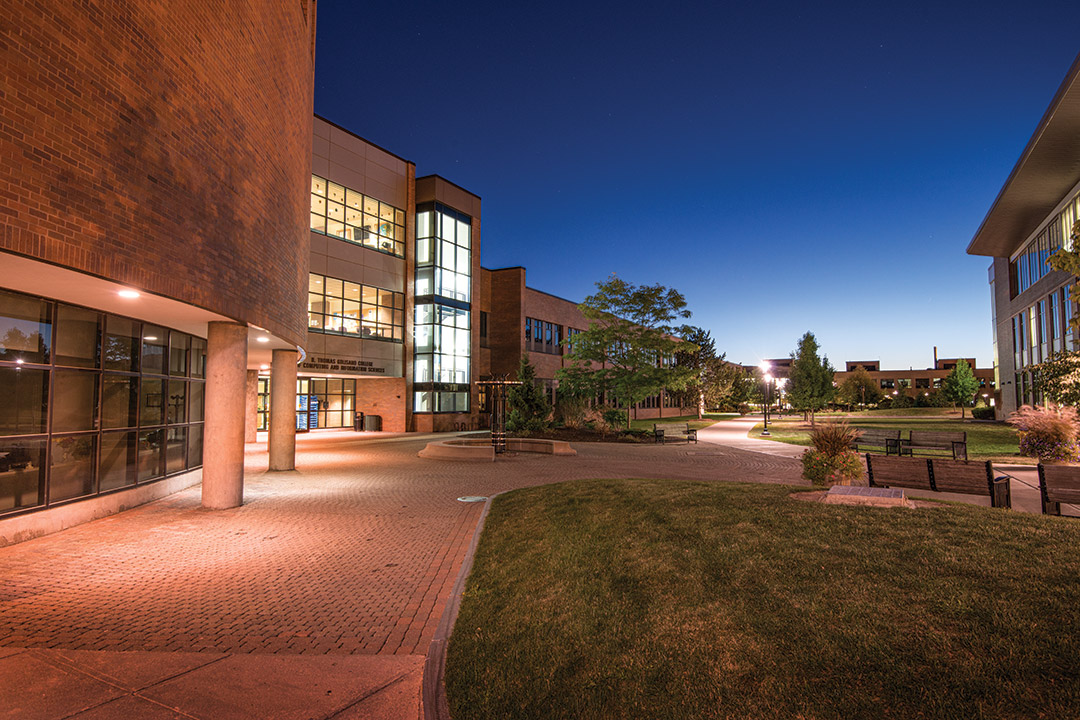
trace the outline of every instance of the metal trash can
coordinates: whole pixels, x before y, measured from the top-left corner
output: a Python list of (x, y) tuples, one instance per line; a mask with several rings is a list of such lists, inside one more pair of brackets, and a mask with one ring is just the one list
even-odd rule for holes
[(363, 417), (363, 426), (365, 431), (381, 431), (381, 416), (369, 414), (365, 414)]
[(364, 413), (359, 412), (355, 414), (354, 421), (354, 431), (364, 431)]

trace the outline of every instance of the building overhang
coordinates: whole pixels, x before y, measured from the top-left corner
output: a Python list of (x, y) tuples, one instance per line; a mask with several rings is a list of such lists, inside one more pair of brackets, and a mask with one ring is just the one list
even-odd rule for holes
[(1080, 55), (1078, 55), (1024, 150), (967, 249), (968, 254), (1008, 258), (1039, 226), (1073, 187), (1080, 183)]

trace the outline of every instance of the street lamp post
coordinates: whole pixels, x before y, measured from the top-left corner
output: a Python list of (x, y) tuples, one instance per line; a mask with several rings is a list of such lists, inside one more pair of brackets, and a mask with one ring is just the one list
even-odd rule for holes
[(763, 378), (765, 386), (764, 391), (764, 427), (761, 436), (771, 436), (768, 429), (769, 415), (769, 405), (771, 400), (770, 393), (770, 383), (773, 379), (769, 373), (771, 366), (768, 361), (763, 361), (760, 366), (763, 374)]

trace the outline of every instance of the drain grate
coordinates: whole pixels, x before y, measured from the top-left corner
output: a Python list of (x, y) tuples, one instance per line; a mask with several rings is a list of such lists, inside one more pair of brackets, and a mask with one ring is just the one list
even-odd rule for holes
[(483, 496), (464, 496), (456, 499), (460, 502), (471, 503), (479, 502), (483, 502), (487, 500), (487, 497)]

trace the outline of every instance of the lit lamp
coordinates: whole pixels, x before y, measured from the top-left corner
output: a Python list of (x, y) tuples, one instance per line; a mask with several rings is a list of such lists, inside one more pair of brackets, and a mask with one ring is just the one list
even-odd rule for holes
[(764, 408), (764, 427), (761, 436), (770, 436), (768, 428), (770, 396), (770, 384), (773, 378), (769, 373), (771, 365), (768, 361), (764, 361), (760, 364), (760, 368), (763, 374), (765, 397)]

